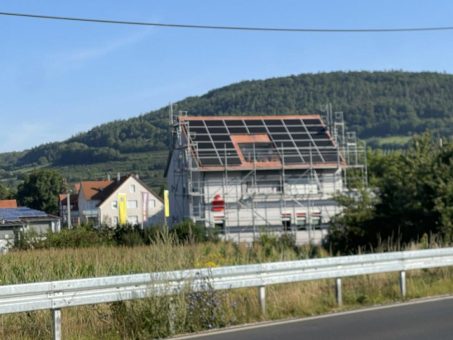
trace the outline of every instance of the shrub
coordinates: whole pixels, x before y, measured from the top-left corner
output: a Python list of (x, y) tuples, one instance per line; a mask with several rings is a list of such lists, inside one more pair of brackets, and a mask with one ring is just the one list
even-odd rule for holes
[(195, 243), (207, 241), (207, 236), (205, 228), (201, 226), (196, 224), (189, 220), (187, 220), (175, 225), (170, 231), (170, 233), (175, 235), (176, 239), (184, 243)]

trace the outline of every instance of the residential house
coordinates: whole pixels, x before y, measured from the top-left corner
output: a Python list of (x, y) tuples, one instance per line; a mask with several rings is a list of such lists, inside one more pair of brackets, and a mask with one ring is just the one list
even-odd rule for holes
[(80, 221), (93, 223), (95, 225), (106, 224), (104, 225), (114, 226), (127, 223), (144, 227), (150, 225), (163, 223), (163, 203), (160, 197), (156, 194), (144, 183), (136, 175), (126, 175), (128, 176), (119, 177), (115, 180), (83, 181), (80, 184), (80, 189), (78, 195), (78, 205)]
[(16, 242), (22, 231), (34, 230), (37, 234), (42, 234), (50, 231), (55, 232), (59, 232), (61, 226), (59, 217), (51, 215), (41, 211), (24, 207), (17, 207), (13, 208), (0, 208), (0, 252), (3, 251)]

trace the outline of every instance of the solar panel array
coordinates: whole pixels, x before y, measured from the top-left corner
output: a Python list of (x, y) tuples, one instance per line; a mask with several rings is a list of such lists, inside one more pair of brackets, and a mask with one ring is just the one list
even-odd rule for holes
[[(187, 118), (187, 127), (191, 142), (194, 147), (194, 152), (201, 166), (237, 166), (242, 164), (240, 157), (232, 142), (231, 135), (239, 134), (244, 135), (267, 134), (282, 163), (289, 165), (338, 162), (339, 153), (320, 118), (304, 118), (260, 119), (244, 119), (240, 117), (233, 119), (223, 119), (219, 117), (214, 120), (210, 119), (203, 120)], [(256, 161), (260, 158), (258, 154)]]
[(28, 218), (47, 217), (48, 215), (44, 212), (37, 210), (32, 209), (25, 207), (20, 207), (18, 208), (0, 208), (0, 220), (13, 221), (18, 221), (23, 218)]

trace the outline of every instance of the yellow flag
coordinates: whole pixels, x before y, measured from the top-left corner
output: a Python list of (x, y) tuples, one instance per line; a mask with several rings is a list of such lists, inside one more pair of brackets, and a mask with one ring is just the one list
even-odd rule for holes
[(119, 193), (118, 196), (118, 204), (119, 220), (119, 224), (122, 225), (126, 224), (127, 220), (127, 201), (126, 194), (122, 193)]
[(168, 190), (164, 190), (164, 203), (165, 217), (169, 217), (170, 215), (169, 198), (169, 194)]

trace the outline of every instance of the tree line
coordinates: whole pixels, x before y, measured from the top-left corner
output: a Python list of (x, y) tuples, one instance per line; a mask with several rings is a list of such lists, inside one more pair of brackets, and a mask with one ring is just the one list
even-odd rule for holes
[[(299, 75), (262, 80), (246, 81), (210, 91), (203, 96), (187, 98), (175, 104), (175, 111), (184, 110), (193, 115), (245, 115), (260, 114), (267, 115), (320, 113), (320, 104), (332, 103), (333, 107), (344, 112), (346, 121), (349, 129), (357, 132), (361, 138), (380, 137), (399, 135), (409, 136), (416, 133), (420, 133), (428, 129), (438, 136), (453, 136), (453, 75), (427, 72), (416, 73), (396, 71), (390, 72), (337, 72)], [(86, 132), (73, 137), (64, 142), (41, 145), (23, 153), (9, 154), (9, 158), (1, 155), (2, 167), (16, 167), (47, 164), (57, 166), (86, 163), (101, 163), (106, 161), (121, 160), (126, 154), (165, 150), (169, 145), (169, 128), (168, 109), (167, 107), (127, 120), (120, 120), (98, 126)]]
[(387, 154), (377, 151), (369, 153), (369, 170), (371, 184), (369, 188), (359, 188), (356, 195), (341, 196), (337, 199), (344, 208), (343, 214), (337, 216), (333, 221), (326, 244), (334, 250), (348, 253), (363, 250), (372, 250), (377, 247), (388, 246), (398, 248), (406, 244), (419, 241), (426, 238), (447, 243), (453, 242), (453, 142), (436, 139), (428, 133), (412, 138), (408, 150), (394, 152)]

